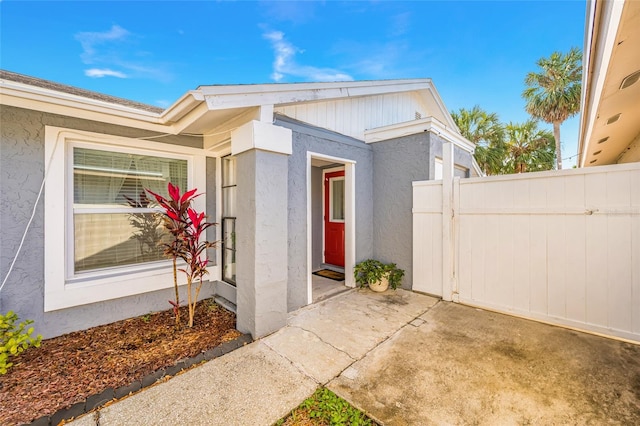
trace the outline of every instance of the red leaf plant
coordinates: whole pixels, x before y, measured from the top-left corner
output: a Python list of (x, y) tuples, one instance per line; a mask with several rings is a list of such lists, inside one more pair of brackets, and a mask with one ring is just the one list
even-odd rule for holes
[[(177, 258), (184, 261), (186, 267), (178, 269), (185, 274), (187, 279), (187, 288), (189, 320), (188, 326), (193, 327), (195, 309), (201, 287), (203, 283), (203, 278), (208, 272), (207, 268), (208, 262), (207, 249), (215, 246), (215, 242), (200, 241), (200, 237), (206, 229), (216, 224), (205, 221), (206, 217), (203, 211), (199, 213), (190, 207), (193, 199), (197, 197), (196, 193), (197, 189), (193, 189), (181, 194), (178, 186), (168, 183), (168, 199), (147, 189), (145, 190), (152, 195), (164, 211), (164, 226), (174, 238), (171, 242), (161, 244), (164, 248), (164, 255), (171, 258), (173, 262), (174, 286), (176, 301), (169, 301), (173, 305), (176, 316), (176, 327), (180, 327), (180, 314), (177, 308), (180, 304), (177, 280)], [(192, 291), (192, 287), (195, 282), (195, 295)]]

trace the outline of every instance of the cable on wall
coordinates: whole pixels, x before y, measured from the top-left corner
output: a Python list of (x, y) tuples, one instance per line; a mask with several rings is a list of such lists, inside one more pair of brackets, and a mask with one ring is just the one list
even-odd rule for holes
[[(59, 144), (60, 137), (58, 136), (55, 143), (50, 157), (46, 165), (45, 174), (41, 183), (31, 214), (24, 231), (19, 245), (15, 253), (5, 276), (0, 285), (0, 293), (8, 281), (8, 280), (26, 240), (26, 237), (35, 217), (38, 204), (41, 198), (48, 175), (51, 167), (50, 167)], [(176, 135), (168, 133), (159, 135), (131, 138), (129, 139), (145, 140), (164, 137), (167, 136), (184, 136), (197, 137), (210, 136), (208, 135), (200, 135), (192, 134)]]
[(0, 293), (7, 282), (24, 244), (27, 235), (35, 216), (38, 204), (41, 198), (43, 191), (50, 169), (51, 163), (54, 157), (54, 154), (57, 148), (59, 143), (60, 137), (58, 137), (54, 145), (53, 150), (49, 159), (46, 165), (45, 173), (38, 193), (33, 207), (31, 215), (28, 221), (23, 234), (19, 245), (16, 251), (12, 261), (6, 274), (0, 286)]

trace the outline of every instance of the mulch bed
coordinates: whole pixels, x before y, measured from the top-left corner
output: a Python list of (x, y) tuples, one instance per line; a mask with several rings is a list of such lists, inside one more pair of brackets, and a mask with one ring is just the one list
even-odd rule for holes
[[(13, 359), (14, 365), (6, 375), (0, 376), (0, 425), (6, 425), (28, 423), (43, 416), (48, 416), (110, 388), (115, 389), (139, 381), (144, 377), (165, 367), (173, 366), (180, 360), (192, 357), (239, 337), (241, 333), (235, 329), (235, 315), (209, 300), (198, 302), (193, 328), (183, 327), (177, 332), (175, 328), (175, 318), (172, 310), (149, 314), (45, 340), (39, 348), (30, 348), (17, 358)], [(189, 317), (186, 308), (181, 308), (182, 323)]]

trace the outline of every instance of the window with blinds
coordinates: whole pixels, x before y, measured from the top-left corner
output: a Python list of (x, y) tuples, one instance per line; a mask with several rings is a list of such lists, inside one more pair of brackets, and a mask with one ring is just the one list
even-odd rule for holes
[(153, 198), (145, 192), (145, 188), (167, 197), (167, 184), (171, 182), (182, 190), (187, 189), (188, 161), (183, 159), (90, 149), (76, 146), (73, 150), (73, 258), (74, 274), (108, 268), (120, 267), (164, 260), (163, 249), (159, 245), (169, 237), (164, 229), (161, 210)]

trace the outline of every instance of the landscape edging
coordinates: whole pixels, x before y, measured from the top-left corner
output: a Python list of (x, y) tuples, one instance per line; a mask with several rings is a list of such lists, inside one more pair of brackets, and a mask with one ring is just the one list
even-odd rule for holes
[(253, 340), (250, 334), (243, 334), (237, 338), (200, 353), (193, 357), (182, 359), (172, 365), (153, 372), (144, 377), (129, 384), (115, 389), (111, 388), (105, 389), (99, 393), (89, 396), (83, 401), (73, 404), (69, 407), (57, 411), (49, 416), (43, 416), (27, 424), (30, 426), (56, 426), (63, 420), (67, 421), (71, 419), (90, 412), (112, 400), (116, 400), (132, 394), (152, 385), (162, 378), (176, 375), (178, 373), (204, 361), (208, 361), (224, 355), (252, 342)]

